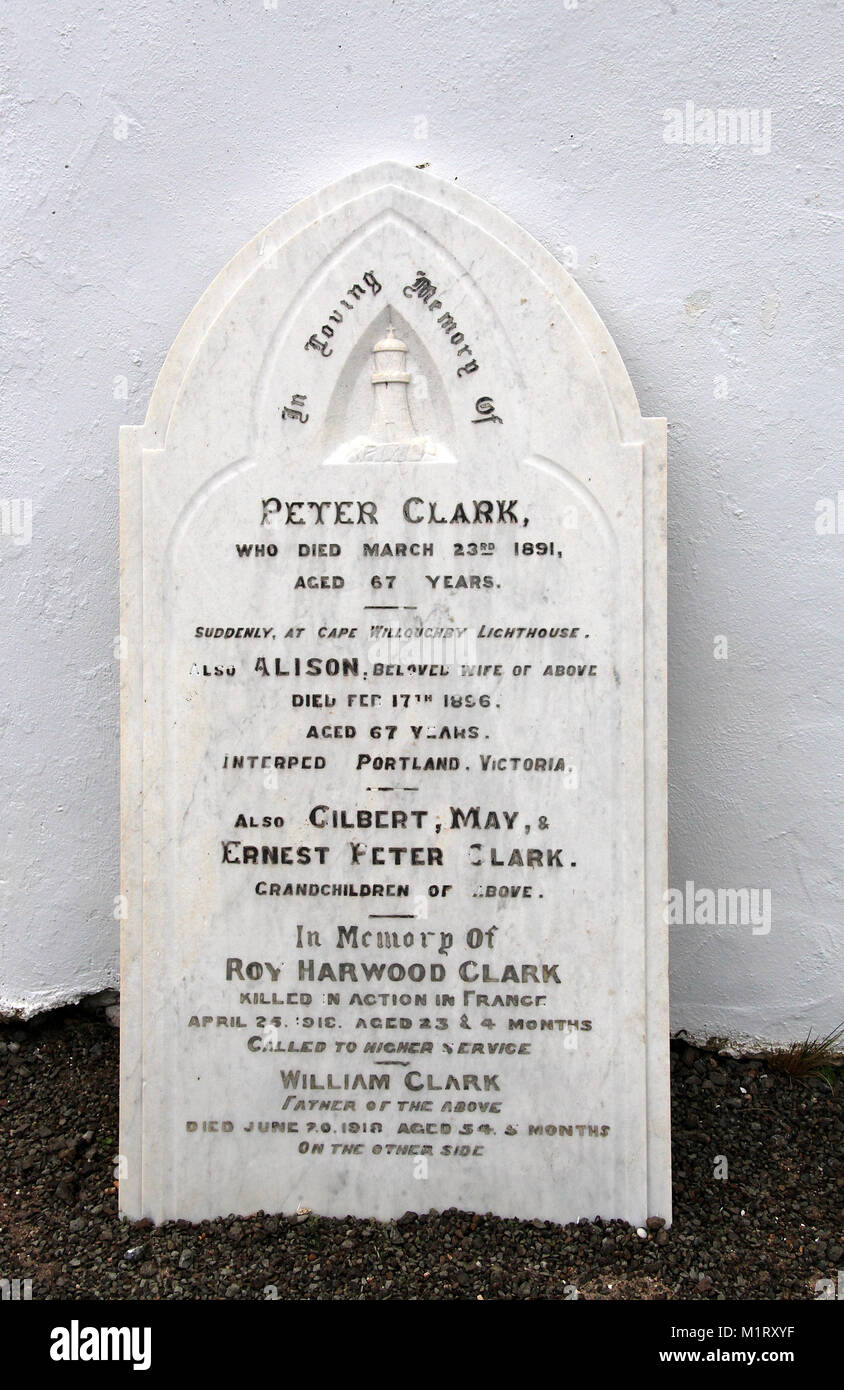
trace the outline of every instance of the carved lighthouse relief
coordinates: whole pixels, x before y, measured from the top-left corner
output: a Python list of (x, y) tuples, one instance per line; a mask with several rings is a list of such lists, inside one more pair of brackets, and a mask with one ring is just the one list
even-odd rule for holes
[[(412, 378), (408, 366), (408, 346), (396, 333), (390, 318), (385, 335), (374, 340), (368, 365), (367, 378), (371, 385), (371, 417), (367, 433), (346, 442), (327, 460), (331, 463), (348, 462), (417, 462), (423, 459), (442, 462), (454, 462), (454, 456), (443, 443), (417, 429), (412, 412), (411, 393)], [(420, 373), (416, 380), (421, 394), (428, 389), (428, 379)]]
[(407, 347), (396, 337), (391, 323), (388, 328), (387, 337), (376, 342), (373, 350), (375, 369), (371, 377), (374, 390), (374, 405), (370, 433), (376, 441), (410, 441), (415, 434), (408, 401), (408, 386), (411, 376), (405, 371)]

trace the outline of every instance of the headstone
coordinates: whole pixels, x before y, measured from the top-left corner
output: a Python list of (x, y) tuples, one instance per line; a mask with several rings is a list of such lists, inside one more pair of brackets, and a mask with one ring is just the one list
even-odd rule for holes
[(385, 164), (348, 178), (298, 205), (236, 255), (192, 312), (163, 366), (144, 426), (122, 431), (123, 879), (121, 1210), (130, 1217), (202, 1219), (257, 1210), (393, 1218), (406, 1211), (455, 1208), (535, 1219), (670, 1217), (666, 890), (665, 421), (643, 418), (610, 334), (566, 271), (531, 238), (482, 201), (419, 171)]

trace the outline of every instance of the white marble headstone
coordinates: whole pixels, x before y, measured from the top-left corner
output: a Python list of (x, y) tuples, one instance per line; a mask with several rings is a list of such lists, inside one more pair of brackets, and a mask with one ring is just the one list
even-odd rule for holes
[(123, 878), (121, 1209), (129, 1217), (201, 1219), (260, 1210), (378, 1217), (445, 1207), (551, 1220), (670, 1217), (666, 889), (665, 421), (643, 418), (612, 338), (572, 279), (545, 250), (486, 203), (419, 171), (385, 164), (352, 176), (297, 205), (237, 254), (198, 303), (167, 357), (143, 427), (122, 430)]

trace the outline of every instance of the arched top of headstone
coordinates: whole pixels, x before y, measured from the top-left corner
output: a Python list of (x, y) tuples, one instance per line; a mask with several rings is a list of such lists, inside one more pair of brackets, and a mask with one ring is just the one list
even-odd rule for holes
[[(246, 454), (272, 433), (274, 364), (289, 348), (289, 338), (306, 327), (318, 342), (308, 350), (315, 356), (325, 350), (344, 364), (353, 353), (368, 360), (376, 340), (366, 331), (374, 313), (385, 319), (384, 305), (391, 292), (396, 323), (403, 308), (417, 317), (407, 328), (418, 333), (424, 315), (438, 327), (433, 340), (446, 376), (445, 346), (453, 336), (451, 388), (462, 365), (461, 395), (490, 393), (497, 408), (508, 391), (522, 390), (542, 413), (542, 377), (551, 377), (559, 409), (577, 415), (584, 396), (604, 396), (621, 442), (641, 441), (644, 428), (633, 388), (615, 343), (594, 307), (565, 268), (529, 234), (493, 206), (452, 183), (415, 168), (386, 161), (347, 176), (298, 203), (253, 238), (216, 276), (182, 327), (160, 372), (143, 428), (143, 447), (160, 449), (176, 423), (187, 386), (215, 394), (211, 358), (220, 370), (235, 353), (241, 370), (250, 372), (248, 395), (254, 418), (233, 421), (232, 448)], [(407, 253), (400, 285), (383, 285), (379, 296), (333, 294), (347, 267), (351, 290), (367, 270), (385, 277), (383, 254), (395, 256), (400, 247)], [(520, 453), (543, 452), (530, 438), (530, 424), (519, 409)], [(514, 304), (511, 294), (515, 279), (529, 291)], [(519, 307), (530, 328), (527, 340), (520, 334)], [(536, 320), (538, 302), (548, 308), (540, 327)], [(465, 321), (469, 302), (474, 310), (471, 326)], [(425, 365), (442, 384), (429, 356)], [(503, 434), (515, 425), (511, 409)]]

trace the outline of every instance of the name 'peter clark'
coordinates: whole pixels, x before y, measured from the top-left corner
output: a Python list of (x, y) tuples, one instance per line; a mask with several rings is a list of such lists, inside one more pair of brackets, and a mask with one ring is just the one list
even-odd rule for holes
[[(333, 525), (378, 525), (377, 502), (370, 500), (284, 500), (277, 497), (263, 498), (261, 524), (270, 527), (282, 525), (305, 525), (309, 522), (316, 526)], [(411, 496), (402, 505), (402, 517), (409, 523), (476, 525), (490, 525), (495, 524), (526, 525), (528, 521), (517, 516), (518, 499), (473, 499), (449, 504)]]

